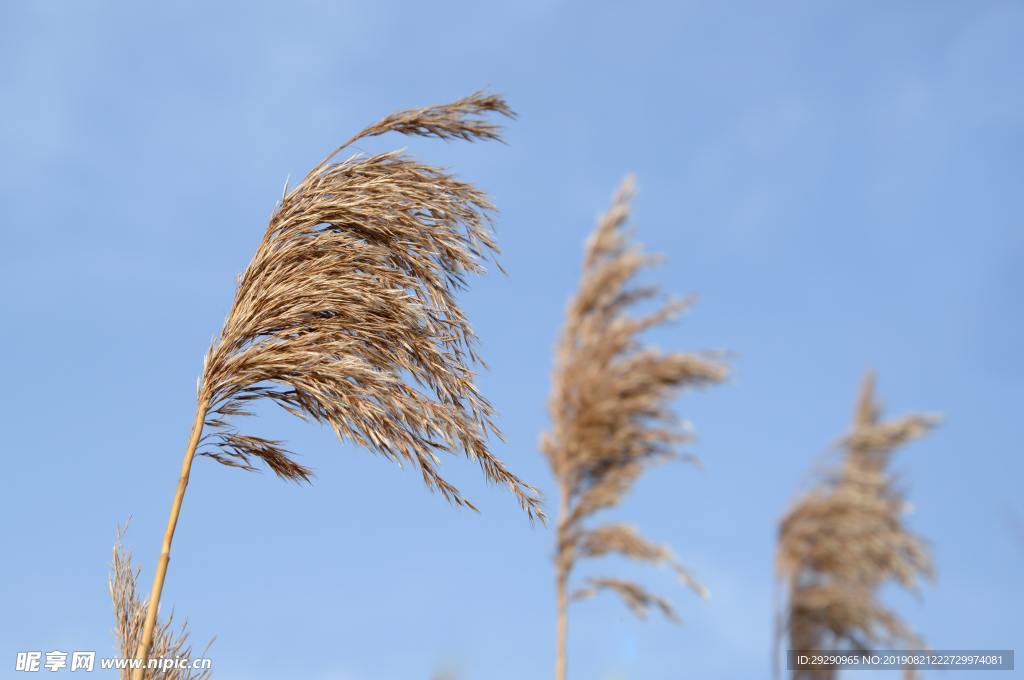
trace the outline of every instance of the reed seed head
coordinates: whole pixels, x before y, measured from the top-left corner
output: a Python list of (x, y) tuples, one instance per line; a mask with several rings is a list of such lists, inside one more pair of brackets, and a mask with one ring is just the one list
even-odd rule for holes
[[(671, 406), (681, 390), (722, 382), (728, 371), (717, 353), (664, 352), (643, 344), (641, 334), (678, 316), (693, 300), (665, 300), (650, 314), (632, 315), (635, 304), (660, 298), (658, 287), (635, 285), (636, 274), (660, 260), (629, 240), (628, 224), (634, 183), (628, 176), (616, 194), (610, 210), (599, 221), (586, 246), (582, 277), (578, 292), (569, 305), (566, 322), (558, 344), (550, 403), (551, 429), (541, 437), (541, 445), (562, 490), (566, 513), (560, 518), (556, 565), (560, 574), (567, 575), (579, 559), (616, 554), (643, 562), (668, 565), (689, 586), (704, 597), (708, 592), (678, 563), (669, 548), (649, 542), (628, 524), (610, 523), (590, 528), (586, 522), (600, 511), (616, 506), (643, 472), (656, 463), (686, 458), (677, 447), (693, 439)], [(571, 599), (585, 599), (604, 589), (617, 593), (635, 614), (643, 615), (652, 607), (675, 619), (675, 614), (668, 602), (632, 582), (595, 577)]]
[[(900, 645), (919, 649), (922, 643), (900, 618), (880, 603), (878, 590), (889, 581), (915, 591), (921, 577), (932, 578), (934, 571), (925, 542), (909, 530), (904, 521), (907, 504), (903, 493), (895, 486), (887, 467), (896, 448), (927, 433), (940, 422), (935, 415), (913, 415), (887, 422), (880, 422), (881, 409), (874, 396), (874, 375), (866, 374), (854, 414), (853, 428), (839, 443), (844, 454), (842, 462), (791, 508), (780, 523), (776, 571), (787, 587), (788, 602), (784, 625), (791, 649), (867, 651), (880, 645)], [(835, 672), (828, 669), (794, 671), (794, 680), (833, 680)]]
[(457, 505), (474, 506), (439, 473), (440, 454), (461, 452), (477, 462), (488, 480), (507, 486), (531, 518), (543, 516), (537, 491), (510, 472), (488, 447), (488, 435), (501, 436), (493, 420), (494, 410), (475, 385), (476, 337), (455, 295), (498, 251), (489, 222), (494, 209), (483, 192), (439, 168), (423, 164), (398, 152), (331, 160), (354, 141), (391, 132), (447, 139), (500, 139), (500, 127), (486, 119), (486, 114), (514, 115), (500, 96), (477, 93), (451, 103), (395, 113), (368, 127), (337, 149), (283, 196), (247, 269), (240, 277), (234, 300), (221, 332), (206, 354), (198, 397), (208, 410), (201, 453), (227, 465), (253, 470), (259, 460), (284, 479), (308, 481), (313, 473), (278, 441), (240, 434), (229, 422), (250, 413), (250, 402), (266, 399), (298, 417), (328, 424), (338, 437), (420, 470), (426, 485)]
[[(113, 561), (108, 584), (115, 611), (115, 633), (118, 650), (123, 658), (134, 658), (143, 630), (148, 604), (139, 597), (137, 583), (140, 570), (133, 566), (131, 552), (121, 544), (128, 524), (118, 528), (113, 554)], [(155, 629), (150, 658), (194, 659), (190, 642), (187, 621), (175, 627), (173, 611), (164, 622), (158, 622)], [(145, 670), (144, 680), (210, 680), (212, 671), (183, 668), (156, 668)], [(131, 671), (127, 669), (119, 669), (120, 680), (129, 680)], [(213, 641), (211, 640), (199, 656), (205, 657)]]

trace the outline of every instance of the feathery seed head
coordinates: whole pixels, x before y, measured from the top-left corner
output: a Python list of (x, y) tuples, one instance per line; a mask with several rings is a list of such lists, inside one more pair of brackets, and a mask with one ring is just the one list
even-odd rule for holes
[[(123, 658), (134, 658), (137, 646), (142, 635), (148, 605), (138, 596), (137, 583), (140, 569), (133, 567), (130, 550), (122, 547), (122, 540), (128, 524), (117, 529), (117, 537), (113, 551), (113, 562), (108, 584), (115, 611), (115, 632), (118, 650)], [(183, 622), (178, 628), (174, 624), (173, 612), (165, 621), (157, 624), (152, 645), (151, 658), (174, 659), (193, 659), (187, 623)], [(160, 668), (146, 669), (144, 680), (210, 680), (211, 670), (199, 670), (188, 668)], [(129, 680), (131, 670), (122, 668), (119, 672), (121, 680)], [(211, 644), (212, 639), (200, 655), (205, 657)]]
[[(723, 382), (728, 370), (715, 353), (667, 353), (642, 345), (639, 335), (676, 317), (692, 303), (691, 299), (669, 300), (650, 313), (636, 317), (629, 312), (636, 303), (658, 299), (658, 288), (637, 286), (633, 280), (641, 270), (660, 261), (630, 241), (627, 226), (634, 189), (633, 177), (626, 178), (586, 244), (582, 277), (577, 294), (569, 305), (566, 323), (558, 344), (549, 409), (553, 425), (540, 441), (561, 489), (565, 511), (560, 519), (556, 566), (564, 578), (580, 558), (617, 554), (649, 563), (669, 565), (693, 590), (706, 597), (707, 591), (676, 561), (669, 548), (649, 542), (626, 524), (608, 524), (589, 529), (584, 522), (600, 511), (617, 505), (643, 471), (655, 463), (684, 458), (677, 447), (693, 438), (671, 409), (672, 402), (682, 389)], [(675, 614), (668, 602), (645, 591), (637, 584), (617, 579), (592, 579), (572, 599), (588, 598), (603, 589), (615, 592), (640, 616), (653, 606), (674, 620)]]
[(531, 517), (543, 517), (537, 492), (509, 471), (487, 446), (488, 432), (501, 436), (493, 421), (493, 408), (476, 387), (473, 369), (478, 360), (473, 330), (455, 296), (470, 274), (482, 272), (484, 261), (498, 253), (489, 224), (494, 208), (481, 191), (445, 172), (395, 152), (330, 160), (357, 139), (393, 132), (450, 139), (500, 139), (500, 127), (484, 118), (489, 112), (512, 117), (512, 111), (499, 96), (476, 93), (453, 103), (395, 113), (362, 131), (331, 154), (283, 196), (247, 269), (240, 277), (231, 311), (205, 358), (198, 399), (208, 411), (202, 454), (229, 465), (253, 470), (258, 459), (283, 478), (308, 482), (312, 470), (298, 463), (280, 442), (237, 433), (228, 421), (249, 414), (249, 403), (264, 398), (298, 417), (328, 424), (338, 436), (399, 462), (411, 462), (421, 470), (426, 485), (457, 505), (473, 506), (438, 471), (440, 452), (461, 452), (478, 462), (488, 480), (508, 486)]
[[(788, 587), (788, 610), (784, 625), (792, 649), (813, 650), (849, 649), (865, 651), (882, 644), (900, 644), (917, 648), (921, 643), (897, 616), (879, 603), (877, 590), (887, 582), (895, 582), (909, 589), (916, 589), (919, 577), (933, 577), (933, 568), (925, 543), (909, 531), (903, 520), (907, 500), (894, 486), (886, 468), (895, 448), (927, 433), (940, 422), (935, 415), (912, 415), (894, 421), (879, 422), (881, 410), (874, 396), (874, 375), (867, 373), (854, 414), (853, 428), (840, 442), (845, 454), (841, 467), (793, 506), (780, 523), (776, 570)], [(794, 671), (794, 680), (830, 680), (835, 677), (834, 670)]]

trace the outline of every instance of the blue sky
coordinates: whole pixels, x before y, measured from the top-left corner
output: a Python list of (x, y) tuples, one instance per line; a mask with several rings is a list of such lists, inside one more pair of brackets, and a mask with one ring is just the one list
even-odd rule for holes
[[(342, 139), (394, 109), (446, 101), (485, 86), (504, 93), (521, 117), (508, 127), (506, 147), (381, 138), (361, 145), (366, 152), (401, 146), (486, 188), (501, 211), (497, 229), (509, 275), (487, 274), (463, 297), (490, 366), (479, 382), (498, 408), (508, 441), (495, 447), (513, 469), (551, 494), (553, 481), (535, 443), (545, 425), (552, 345), (577, 279), (582, 243), (622, 175), (637, 173), (636, 227), (642, 241), (669, 259), (652, 277), (672, 293), (698, 292), (701, 301), (681, 322), (651, 337), (661, 347), (734, 351), (735, 375), (727, 385), (681, 398), (678, 408), (695, 425), (706, 470), (669, 466), (646, 477), (615, 516), (670, 544), (713, 592), (703, 603), (664, 573), (609, 562), (609, 572), (636, 575), (677, 603), (686, 625), (636, 621), (610, 596), (575, 606), (570, 615), (570, 676), (577, 679), (769, 678), (774, 523), (848, 421), (861, 373), (873, 366), (888, 412), (937, 411), (947, 418), (937, 433), (899, 453), (896, 463), (916, 509), (909, 522), (932, 543), (939, 576), (918, 598), (894, 593), (891, 600), (934, 648), (1024, 648), (1020, 484), (1024, 394), (1023, 315), (1024, 6), (1017, 2), (549, 3), (72, 3), (43, 0), (0, 7), (0, 230), (0, 277), (6, 388), (0, 395), (6, 489), (3, 495), (0, 641), (6, 678), (17, 650), (113, 649), (106, 577), (115, 525), (132, 516), (128, 539), (149, 583), (191, 418), (200, 361), (287, 177), (299, 177)], [(197, 461), (179, 527), (163, 602), (189, 618), (197, 640), (218, 636), (213, 651), (218, 679), (408, 680), (450, 668), (466, 679), (515, 680), (551, 677), (554, 627), (551, 530), (530, 525), (507, 493), (484, 484), (473, 464), (452, 458), (444, 469), (484, 512), (460, 512), (423, 490), (416, 474), (333, 439), (329, 432), (270, 412), (253, 429), (288, 440), (319, 475), (311, 488)]]

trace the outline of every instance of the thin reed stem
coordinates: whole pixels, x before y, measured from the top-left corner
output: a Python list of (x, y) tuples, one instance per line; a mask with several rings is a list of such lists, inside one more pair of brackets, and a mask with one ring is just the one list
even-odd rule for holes
[[(567, 620), (567, 599), (568, 571), (563, 563), (557, 563), (556, 568), (556, 595), (557, 619), (556, 642), (556, 663), (555, 676), (556, 680), (565, 680), (566, 676)], [(560, 547), (567, 538), (565, 535), (569, 510), (568, 499), (568, 490), (565, 484), (560, 484), (559, 493), (560, 500), (558, 520), (558, 542)]]
[(208, 402), (204, 399), (198, 403), (195, 417), (183, 461), (180, 475), (163, 540), (162, 547), (147, 608), (143, 632), (135, 656), (140, 662), (139, 667), (132, 671), (132, 680), (143, 680), (155, 629), (159, 604), (170, 556), (171, 547), (183, 500), (189, 480), (192, 463), (201, 435), (208, 408)]

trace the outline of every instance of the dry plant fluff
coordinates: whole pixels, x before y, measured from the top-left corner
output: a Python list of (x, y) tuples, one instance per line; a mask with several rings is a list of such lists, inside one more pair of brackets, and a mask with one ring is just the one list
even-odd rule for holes
[(556, 477), (560, 500), (555, 561), (557, 602), (556, 679), (565, 679), (567, 608), (570, 601), (588, 598), (603, 590), (616, 592), (633, 612), (643, 618), (652, 607), (674, 620), (675, 613), (669, 602), (632, 582), (613, 578), (594, 578), (570, 595), (568, 591), (569, 576), (579, 560), (616, 554), (644, 562), (667, 565), (698, 593), (706, 597), (706, 591), (677, 561), (668, 547), (651, 543), (626, 524), (610, 523), (592, 527), (587, 523), (595, 514), (617, 505), (643, 471), (650, 465), (682, 457), (677, 447), (692, 438), (671, 408), (672, 402), (682, 389), (724, 381), (728, 371), (715, 354), (667, 353), (642, 345), (638, 335), (677, 316), (690, 304), (690, 300), (669, 300), (647, 315), (630, 315), (632, 305), (661, 297), (657, 288), (634, 285), (634, 275), (659, 260), (630, 242), (626, 228), (632, 194), (632, 179), (627, 177), (587, 243), (580, 287), (570, 306), (557, 350), (550, 403), (551, 429), (542, 437), (541, 446)]
[(438, 471), (439, 454), (461, 452), (478, 463), (487, 479), (509, 487), (531, 518), (542, 516), (537, 492), (508, 470), (489, 450), (488, 433), (501, 436), (492, 421), (493, 409), (474, 384), (475, 335), (454, 295), (497, 249), (490, 230), (491, 205), (483, 192), (443, 171), (395, 152), (332, 161), (338, 153), (360, 139), (392, 132), (445, 139), (499, 139), (500, 127), (486, 120), (486, 114), (514, 115), (502, 98), (478, 92), (454, 103), (396, 113), (363, 130), (329, 155), (281, 198), (249, 267), (240, 278), (233, 304), (220, 334), (207, 352), (198, 386), (196, 415), (154, 582), (146, 628), (136, 657), (147, 656), (173, 534), (195, 452), (225, 464), (253, 470), (260, 461), (285, 480), (308, 481), (312, 473), (277, 441), (239, 433), (229, 422), (248, 414), (251, 402), (266, 399), (298, 417), (328, 424), (338, 437), (419, 469), (426, 485), (457, 505), (473, 507)]
[[(119, 651), (123, 658), (133, 658), (143, 630), (147, 606), (140, 598), (137, 591), (138, 568), (133, 568), (130, 550), (121, 547), (124, 529), (119, 529), (113, 552), (113, 561), (109, 584), (109, 589), (114, 607), (116, 626), (115, 632)], [(171, 659), (193, 659), (187, 624), (183, 623), (175, 628), (173, 612), (166, 621), (156, 626), (152, 647), (152, 658)], [(160, 668), (146, 669), (143, 675), (144, 680), (209, 680), (211, 674), (209, 670), (197, 670), (186, 668)], [(119, 669), (119, 677), (123, 680), (128, 680), (131, 670)], [(206, 657), (212, 640), (199, 656)]]
[[(894, 449), (924, 435), (940, 422), (936, 415), (913, 415), (888, 422), (879, 422), (880, 408), (874, 398), (874, 377), (866, 374), (856, 408), (852, 430), (840, 442), (844, 456), (841, 465), (791, 508), (780, 524), (776, 571), (786, 590), (786, 605), (778, 634), (787, 636), (789, 649), (826, 651), (833, 650), (867, 651), (877, 647), (920, 649), (922, 644), (897, 615), (878, 602), (879, 590), (890, 581), (915, 591), (921, 577), (933, 577), (933, 568), (924, 542), (906, 528), (903, 518), (908, 506), (903, 494), (895, 487), (887, 468)], [(793, 680), (833, 680), (837, 673), (832, 669), (793, 670)], [(906, 670), (905, 677), (915, 677), (912, 669)]]

